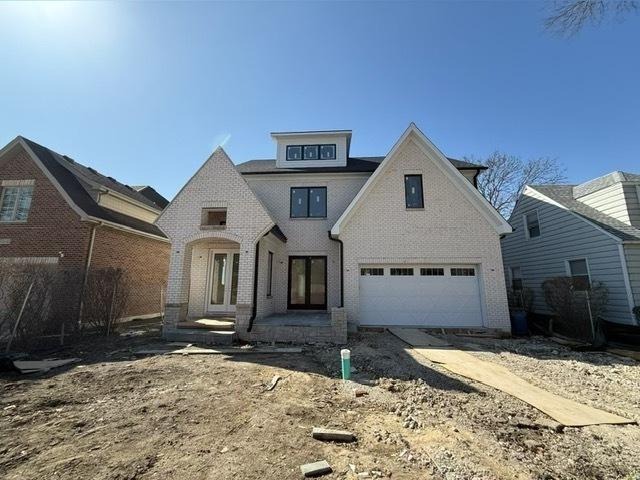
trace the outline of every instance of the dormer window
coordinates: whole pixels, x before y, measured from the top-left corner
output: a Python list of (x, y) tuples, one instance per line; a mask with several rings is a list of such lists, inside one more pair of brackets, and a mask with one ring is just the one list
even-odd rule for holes
[(311, 161), (316, 160), (336, 160), (336, 144), (322, 144), (320, 145), (288, 145), (286, 149), (286, 157), (287, 161), (292, 161), (307, 160)]
[(301, 160), (302, 158), (302, 152), (303, 146), (299, 145), (289, 145), (286, 150), (287, 152), (287, 160)]

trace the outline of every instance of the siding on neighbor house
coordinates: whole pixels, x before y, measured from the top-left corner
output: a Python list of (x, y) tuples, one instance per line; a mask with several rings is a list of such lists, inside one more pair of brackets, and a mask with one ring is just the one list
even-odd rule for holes
[[(534, 308), (537, 313), (549, 314), (541, 285), (545, 279), (560, 276), (567, 276), (566, 262), (571, 259), (586, 258), (592, 281), (602, 281), (609, 290), (609, 300), (605, 315), (606, 319), (622, 323), (632, 323), (617, 240), (568, 211), (545, 201), (544, 197), (530, 188), (519, 199), (510, 219), (514, 232), (502, 239), (502, 252), (508, 285), (510, 285), (510, 268), (520, 267), (524, 285), (532, 289), (535, 295)], [(526, 239), (523, 215), (537, 209), (541, 233), (538, 238)]]
[(627, 265), (635, 306), (640, 306), (640, 245), (636, 244), (634, 245), (628, 244), (624, 246), (625, 257), (627, 261)]
[(640, 228), (640, 185), (624, 184), (624, 192), (627, 203), (631, 225), (635, 226), (636, 228)]
[[(494, 228), (435, 162), (429, 158), (410, 135), (390, 159), (388, 167), (361, 199), (350, 217), (341, 229), (340, 236), (344, 243), (345, 308), (351, 328), (358, 323), (360, 264), (422, 263), (427, 264), (479, 264), (484, 323), (485, 328), (510, 329), (499, 237)], [(421, 174), (423, 179), (424, 209), (406, 210), (404, 174)]]
[[(338, 306), (340, 302), (340, 265), (339, 244), (328, 237), (328, 232), (367, 180), (370, 174), (312, 174), (262, 175), (245, 175), (244, 177), (255, 194), (269, 212), (288, 239), (281, 254), (284, 263), (278, 267), (274, 281), (273, 311), (280, 313), (287, 311), (288, 265), (288, 256), (316, 255), (327, 257), (327, 308)], [(290, 218), (290, 192), (292, 187), (327, 187), (327, 218)], [(259, 308), (265, 297), (259, 294)], [(259, 258), (264, 259), (262, 250)]]
[(631, 224), (628, 206), (627, 202), (630, 190), (624, 188), (625, 186), (621, 183), (616, 183), (607, 187), (576, 199), (581, 202), (626, 224)]

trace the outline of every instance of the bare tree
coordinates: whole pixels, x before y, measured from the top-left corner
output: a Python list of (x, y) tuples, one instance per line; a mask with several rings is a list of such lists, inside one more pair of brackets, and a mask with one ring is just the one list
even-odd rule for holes
[(611, 18), (621, 20), (624, 16), (633, 12), (637, 12), (640, 8), (640, 2), (637, 0), (556, 0), (550, 9), (549, 14), (545, 19), (544, 25), (546, 29), (562, 36), (569, 37), (576, 34), (588, 23), (595, 25), (600, 25), (604, 19)]
[(565, 170), (555, 159), (546, 157), (524, 160), (517, 156), (495, 151), (487, 159), (477, 159), (470, 157), (465, 159), (473, 163), (478, 163), (486, 166), (487, 170), (478, 177), (478, 189), (487, 199), (504, 217), (508, 218), (518, 197), (527, 184), (551, 184), (560, 183), (566, 180)]

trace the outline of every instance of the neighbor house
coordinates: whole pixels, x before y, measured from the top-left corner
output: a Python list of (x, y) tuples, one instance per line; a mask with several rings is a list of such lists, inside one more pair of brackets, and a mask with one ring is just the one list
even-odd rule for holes
[[(162, 309), (162, 290), (166, 285), (170, 247), (168, 239), (154, 224), (166, 201), (154, 189), (138, 191), (109, 177), (23, 137), (18, 136), (0, 151), (0, 263), (50, 265), (61, 270), (80, 273), (83, 277), (96, 269), (113, 268), (122, 270), (127, 276), (129, 302), (124, 313), (125, 317), (145, 317), (159, 315)], [(79, 291), (70, 291), (66, 300), (69, 306), (79, 305)]]
[(530, 287), (535, 295), (533, 306), (536, 313), (549, 314), (541, 285), (544, 280), (560, 276), (573, 277), (575, 288), (586, 289), (595, 281), (602, 282), (609, 291), (605, 320), (623, 324), (638, 324), (632, 309), (640, 303), (640, 175), (617, 171), (578, 185), (541, 185), (527, 186), (519, 198), (509, 220), (515, 232), (502, 240), (502, 251), (509, 285), (516, 289)]
[[(348, 130), (271, 133), (276, 145), (275, 159), (249, 161), (235, 166), (222, 148), (218, 148), (187, 183), (156, 221), (172, 243), (164, 333), (167, 338), (221, 340), (224, 331), (202, 332), (191, 327), (209, 325), (214, 330), (222, 324), (215, 317), (231, 317), (234, 334), (244, 340), (345, 342), (348, 329), (363, 327), (408, 326), (506, 330), (510, 327), (499, 239), (512, 229), (475, 188), (475, 180), (484, 167), (445, 157), (414, 124), (410, 125), (385, 157), (354, 157), (350, 155), (352, 133)], [(214, 320), (198, 322), (204, 316)]]

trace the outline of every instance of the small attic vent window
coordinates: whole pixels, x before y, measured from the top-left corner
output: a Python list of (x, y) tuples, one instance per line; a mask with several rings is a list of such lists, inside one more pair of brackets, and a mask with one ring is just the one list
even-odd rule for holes
[(227, 208), (206, 208), (202, 210), (201, 227), (206, 228), (225, 228), (227, 219)]

